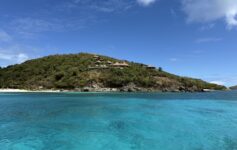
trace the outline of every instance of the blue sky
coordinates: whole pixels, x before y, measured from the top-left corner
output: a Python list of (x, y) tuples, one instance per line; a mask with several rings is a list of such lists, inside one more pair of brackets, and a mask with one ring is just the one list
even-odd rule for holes
[(76, 53), (83, 52), (97, 53), (114, 57), (163, 67), (167, 71), (175, 74), (203, 79), (210, 82), (227, 85), (228, 86), (237, 84), (237, 72), (236, 68), (237, 64), (236, 58), (237, 54), (237, 0), (127, 0), (25, 0), (1, 0), (0, 5), (0, 66), (6, 66), (12, 64), (20, 63), (28, 59), (36, 58), (52, 54)]

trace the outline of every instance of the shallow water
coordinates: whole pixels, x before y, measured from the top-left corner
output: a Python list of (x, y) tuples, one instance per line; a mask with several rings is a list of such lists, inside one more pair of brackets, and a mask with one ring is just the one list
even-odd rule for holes
[(100, 94), (90, 93), (86, 94), (78, 93), (50, 94), (44, 93), (15, 93), (9, 94), (0, 93), (0, 149), (3, 150), (100, 150), (237, 150), (237, 92), (231, 92), (199, 93), (154, 93), (147, 94), (143, 93), (135, 94)]

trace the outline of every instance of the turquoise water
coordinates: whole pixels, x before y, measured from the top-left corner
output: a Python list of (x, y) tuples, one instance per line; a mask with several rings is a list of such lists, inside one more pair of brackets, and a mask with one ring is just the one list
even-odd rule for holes
[(34, 94), (26, 93), (0, 94), (0, 149), (3, 150), (237, 150), (237, 92), (218, 92), (214, 93), (183, 93), (177, 94), (173, 93), (133, 94), (95, 94), (91, 93), (85, 94), (75, 94), (71, 93), (57, 94)]

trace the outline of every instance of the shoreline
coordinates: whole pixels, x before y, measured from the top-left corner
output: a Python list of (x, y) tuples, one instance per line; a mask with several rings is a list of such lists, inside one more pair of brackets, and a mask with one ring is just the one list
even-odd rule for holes
[[(34, 90), (18, 89), (0, 89), (0, 93), (128, 93), (126, 92), (133, 93), (155, 93), (153, 92), (166, 93), (168, 92), (173, 93), (205, 93), (219, 91), (217, 90), (213, 90), (205, 89), (202, 91), (151, 91), (147, 90), (141, 91), (127, 91), (111, 90), (98, 90), (88, 91), (66, 90)], [(222, 91), (231, 91), (229, 90), (219, 90)]]
[(57, 90), (31, 90), (17, 89), (0, 89), (0, 93), (60, 93), (63, 91)]

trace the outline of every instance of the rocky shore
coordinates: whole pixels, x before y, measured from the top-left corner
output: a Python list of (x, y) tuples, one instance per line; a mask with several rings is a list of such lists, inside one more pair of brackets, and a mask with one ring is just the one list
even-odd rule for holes
[(78, 88), (70, 90), (64, 90), (62, 89), (59, 91), (64, 92), (68, 92), (66, 91), (73, 92), (207, 92), (216, 91), (214, 90), (208, 89), (204, 89), (198, 90), (195, 86), (191, 88), (186, 89), (185, 87), (175, 87), (165, 88), (161, 90), (162, 89), (156, 88), (149, 88), (139, 87), (134, 84), (135, 83), (131, 83), (126, 86), (118, 88), (102, 87), (101, 87), (96, 84), (91, 86), (80, 88)]
[(190, 89), (186, 90), (178, 89), (169, 89), (169, 88), (161, 90), (152, 88), (147, 88), (132, 86), (124, 86), (126, 87), (118, 88), (108, 88), (104, 87), (102, 88), (88, 87), (72, 89), (53, 89), (47, 90), (35, 89), (31, 90), (19, 89), (0, 89), (0, 93), (29, 93), (27, 92), (34, 93), (52, 93), (69, 92), (212, 92), (216, 90), (205, 89), (197, 91), (198, 90)]

